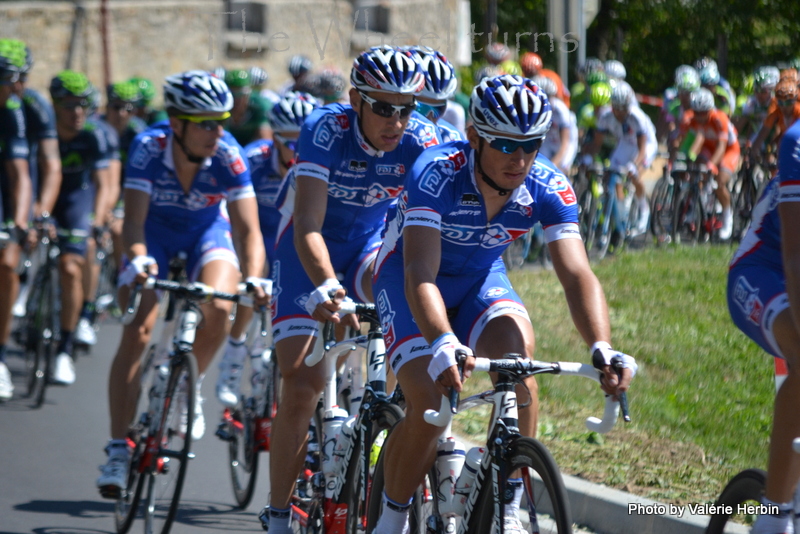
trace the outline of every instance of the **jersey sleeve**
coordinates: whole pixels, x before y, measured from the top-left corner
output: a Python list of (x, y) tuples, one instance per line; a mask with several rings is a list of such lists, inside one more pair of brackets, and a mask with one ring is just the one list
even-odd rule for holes
[[(102, 127), (98, 126), (88, 132), (90, 132), (92, 160), (92, 170), (99, 170), (108, 168), (110, 163), (112, 147), (111, 149), (110, 136)], [(118, 138), (117, 140), (117, 148), (118, 146)]]
[(0, 147), (0, 154), (5, 161), (16, 159), (28, 159), (29, 155), (29, 147), (26, 135), (26, 126), (23, 112), (20, 105), (16, 105), (16, 100), (13, 105), (11, 98), (4, 109), (0, 111), (7, 115), (2, 133), (0, 135), (5, 143), (5, 147)]
[(333, 149), (335, 144), (343, 141), (345, 131), (351, 127), (348, 115), (343, 112), (337, 113), (335, 108), (330, 109), (322, 108), (312, 113), (302, 127), (297, 147), (298, 157), (296, 174), (310, 176), (328, 182), (336, 150)]
[(453, 206), (455, 178), (462, 167), (468, 168), (465, 153), (460, 150), (454, 153), (443, 153), (438, 150), (436, 155), (427, 155), (422, 157), (414, 164), (406, 181), (407, 197), (404, 227), (417, 226), (425, 226), (440, 230), (442, 217), (450, 211)]
[(26, 91), (23, 98), (25, 106), (27, 112), (25, 117), (30, 136), (34, 139), (38, 140), (47, 139), (56, 139), (57, 135), (54, 110), (52, 106), (37, 93)]
[(782, 138), (779, 154), (779, 202), (800, 202), (800, 123), (796, 123), (795, 126), (791, 127)]
[(220, 141), (220, 146), (217, 153), (221, 157), (222, 168), (221, 172), (225, 187), (228, 201), (231, 202), (255, 196), (248, 164), (242, 149), (235, 141), (232, 137), (228, 139)]
[[(125, 171), (124, 188), (136, 190), (143, 192), (149, 195), (152, 194), (153, 186), (152, 173), (148, 172), (148, 167), (159, 152), (158, 142), (153, 131), (148, 130), (136, 136), (130, 146), (129, 151), (129, 156), (126, 165)], [(162, 140), (166, 143), (166, 139)]]
[(578, 225), (578, 208), (577, 197), (568, 180), (562, 173), (549, 169), (545, 170), (537, 163), (539, 167), (535, 191), (535, 203), (539, 208), (539, 219), (545, 231), (545, 241), (549, 243), (556, 240), (568, 238), (575, 238), (580, 239), (580, 231)]
[(614, 119), (613, 112), (609, 109), (604, 109), (601, 113), (597, 120), (597, 130), (604, 134), (609, 134), (613, 132), (613, 123)]

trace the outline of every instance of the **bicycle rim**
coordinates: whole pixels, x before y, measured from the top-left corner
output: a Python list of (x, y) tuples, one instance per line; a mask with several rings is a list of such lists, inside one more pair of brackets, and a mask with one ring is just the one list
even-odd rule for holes
[(588, 187), (582, 194), (579, 204), (579, 222), (581, 234), (586, 248), (587, 254), (592, 250), (595, 236), (597, 206), (591, 191)]
[[(716, 506), (731, 506), (734, 511), (738, 510), (738, 505), (743, 504), (756, 505), (760, 504), (764, 491), (766, 480), (766, 473), (759, 469), (749, 469), (739, 473), (730, 480), (715, 503)], [(742, 523), (751, 526), (756, 516), (735, 513), (731, 515), (719, 513), (711, 516), (706, 534), (722, 534), (728, 522)]]
[(602, 205), (603, 216), (602, 223), (599, 223), (600, 228), (597, 237), (597, 245), (596, 258), (601, 261), (607, 254), (610, 244), (612, 235), (615, 227), (615, 223), (613, 215), (614, 211), (614, 205), (616, 201), (616, 194), (612, 191), (605, 194), (605, 201)]
[[(36, 354), (35, 375), (36, 385), (34, 399), (34, 407), (39, 408), (43, 405), (48, 382), (51, 376), (55, 348), (57, 328), (57, 322), (55, 306), (56, 291), (54, 291), (53, 278), (45, 271), (46, 275), (42, 279), (42, 284), (37, 318), (35, 323), (38, 330), (35, 334), (35, 350)], [(48, 269), (46, 264), (43, 269)]]
[(662, 244), (671, 240), (672, 204), (672, 200), (671, 189), (667, 178), (663, 177), (658, 180), (655, 186), (651, 198), (651, 213), (650, 228), (657, 244)]
[[(520, 508), (520, 519), (526, 532), (531, 533), (546, 532), (551, 533), (568, 534), (572, 533), (572, 522), (568, 498), (558, 466), (545, 446), (533, 438), (520, 437), (511, 445), (509, 454), (510, 472), (518, 469), (522, 470), (525, 489)], [(491, 482), (491, 477), (487, 477), (478, 499), (477, 505), (467, 530), (467, 534), (483, 534), (491, 531), (495, 519), (494, 494)]]
[(131, 462), (129, 469), (128, 479), (125, 491), (115, 503), (114, 513), (116, 530), (118, 534), (125, 534), (130, 528), (137, 514), (140, 501), (146, 478), (139, 469), (141, 459), (145, 449), (145, 437), (140, 434), (133, 439), (136, 444), (132, 453)]
[(698, 201), (697, 203), (690, 187), (681, 192), (675, 207), (674, 218), (674, 241), (678, 243), (686, 243), (691, 244), (696, 242), (699, 236), (700, 229), (702, 222)]
[[(147, 472), (147, 496), (145, 512), (145, 534), (168, 534), (176, 515), (188, 463), (190, 459), (191, 437), (195, 409), (195, 385), (197, 374), (197, 365), (194, 355), (188, 354), (172, 356), (180, 360), (171, 362), (171, 371), (159, 420), (151, 425), (152, 433), (160, 445)], [(182, 413), (185, 405), (186, 415)]]
[(259, 460), (259, 452), (256, 440), (256, 419), (254, 411), (254, 399), (251, 397), (247, 399), (240, 398), (239, 404), (231, 413), (228, 422), (228, 434), (230, 438), (228, 449), (229, 467), (234, 496), (238, 507), (242, 509), (248, 506), (253, 496), (257, 476)]
[[(347, 534), (356, 534), (367, 530), (370, 495), (376, 491), (375, 478), (377, 468), (370, 465), (364, 465), (363, 459), (355, 454), (363, 456), (363, 451), (368, 451), (371, 460), (378, 452), (372, 450), (376, 438), (384, 429), (388, 433), (403, 417), (403, 411), (395, 404), (386, 403), (378, 407), (372, 422), (372, 434), (364, 437), (365, 442), (354, 448), (341, 496), (349, 503), (347, 510)], [(367, 488), (362, 487), (364, 477), (359, 468), (366, 469)], [(379, 492), (383, 493), (383, 484)]]

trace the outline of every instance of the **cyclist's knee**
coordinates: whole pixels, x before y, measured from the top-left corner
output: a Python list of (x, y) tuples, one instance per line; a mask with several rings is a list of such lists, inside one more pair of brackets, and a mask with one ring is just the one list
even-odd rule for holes
[(59, 266), (63, 277), (69, 280), (79, 279), (82, 275), (82, 271), (84, 260), (80, 256), (73, 254), (67, 254), (60, 257)]
[(292, 379), (284, 379), (282, 383), (282, 394), (279, 409), (300, 416), (310, 416), (317, 404), (318, 398), (324, 384), (317, 384), (310, 380), (306, 380), (296, 374)]

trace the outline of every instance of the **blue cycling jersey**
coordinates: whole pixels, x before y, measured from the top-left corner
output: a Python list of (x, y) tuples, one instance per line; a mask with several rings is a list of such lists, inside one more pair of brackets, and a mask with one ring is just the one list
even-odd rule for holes
[(10, 195), (9, 178), (6, 172), (6, 162), (13, 159), (29, 159), (29, 148), (26, 136), (26, 126), (21, 102), (16, 96), (12, 95), (4, 106), (0, 107), (0, 224), (6, 219), (12, 219), (14, 215), (12, 211), (13, 205)]
[(783, 273), (783, 263), (781, 251), (781, 229), (778, 205), (785, 202), (800, 202), (800, 122), (796, 122), (783, 136), (779, 152), (778, 175), (767, 187), (753, 210), (750, 227), (733, 258), (731, 264), (731, 268), (740, 265), (763, 265)]
[(173, 159), (173, 136), (168, 123), (162, 123), (138, 135), (132, 143), (126, 170), (125, 188), (141, 191), (149, 195), (148, 225), (157, 224), (177, 231), (197, 233), (210, 226), (220, 214), (222, 201), (232, 202), (254, 196), (249, 170), (240, 146), (227, 131), (219, 141), (216, 153), (202, 164), (188, 192), (184, 191), (175, 173)]
[(442, 143), (448, 143), (454, 141), (458, 141), (466, 139), (462, 133), (452, 124), (442, 119), (439, 119), (436, 124), (437, 129)]
[(317, 178), (328, 183), (328, 203), (322, 233), (325, 238), (340, 242), (367, 238), (382, 226), (389, 203), (400, 194), (406, 174), (421, 153), (427, 148), (439, 143), (435, 126), (416, 112), (412, 116), (397, 148), (390, 152), (377, 151), (368, 143), (361, 132), (356, 112), (349, 105), (331, 104), (314, 111), (304, 124), (298, 142), (298, 162), (292, 169), (281, 194), (280, 210), (282, 215), (281, 230), (289, 224), (294, 208), (294, 176), (301, 175)]
[(30, 151), (29, 160), (29, 169), (33, 187), (34, 199), (38, 191), (38, 157), (39, 143), (46, 139), (57, 139), (56, 123), (53, 106), (39, 93), (29, 88), (25, 88), (22, 98), (27, 137)]
[(252, 181), (258, 205), (259, 218), (261, 229), (265, 242), (273, 245), (267, 247), (270, 254), (274, 245), (278, 226), (281, 217), (277, 204), (283, 178), (280, 173), (279, 154), (274, 147), (273, 141), (262, 139), (249, 144), (243, 149), (249, 164)]
[(475, 153), (466, 140), (438, 146), (423, 153), (412, 168), (396, 210), (388, 219), (384, 242), (378, 257), (379, 270), (393, 255), (402, 263), (403, 229), (410, 226), (428, 226), (442, 231), (440, 275), (457, 275), (488, 272), (493, 264), (512, 241), (522, 236), (539, 220), (545, 228), (545, 237), (548, 242), (564, 238), (580, 238), (576, 196), (567, 179), (551, 162), (542, 156), (538, 156), (523, 184), (511, 193), (506, 204), (492, 220), (488, 220), (482, 196), (475, 181), (474, 161)]

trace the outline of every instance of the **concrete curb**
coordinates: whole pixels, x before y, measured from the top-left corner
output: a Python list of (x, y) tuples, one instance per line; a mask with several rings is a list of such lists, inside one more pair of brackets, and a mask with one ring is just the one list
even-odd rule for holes
[[(679, 506), (662, 503), (597, 484), (569, 475), (562, 475), (569, 496), (573, 520), (576, 524), (585, 526), (598, 534), (704, 534), (709, 521), (709, 515), (692, 514), (687, 506)], [(741, 525), (729, 525), (725, 531), (734, 534), (748, 534), (750, 529)]]

